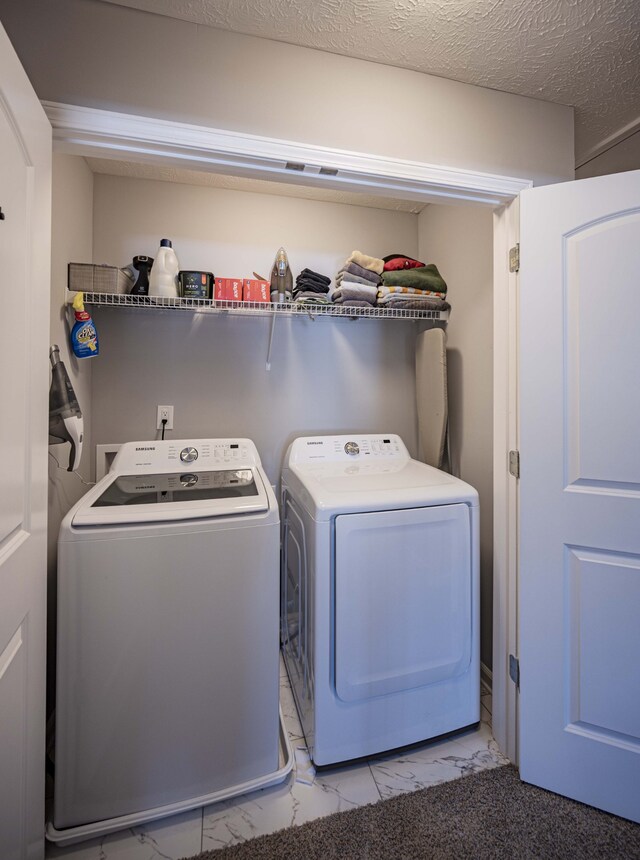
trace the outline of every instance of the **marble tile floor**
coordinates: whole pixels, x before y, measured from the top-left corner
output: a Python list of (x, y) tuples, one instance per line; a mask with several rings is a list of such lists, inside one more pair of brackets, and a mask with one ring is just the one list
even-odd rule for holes
[(281, 705), (287, 730), (296, 755), (294, 771), (283, 784), (101, 838), (62, 848), (48, 844), (46, 857), (79, 860), (176, 860), (207, 850), (219, 848), (330, 814), (443, 782), (474, 772), (494, 767), (505, 762), (491, 734), (491, 694), (483, 688), (481, 700), (481, 723), (478, 728), (441, 741), (426, 743), (402, 754), (381, 756), (351, 765), (328, 769), (316, 774), (309, 760), (284, 665), (281, 664)]

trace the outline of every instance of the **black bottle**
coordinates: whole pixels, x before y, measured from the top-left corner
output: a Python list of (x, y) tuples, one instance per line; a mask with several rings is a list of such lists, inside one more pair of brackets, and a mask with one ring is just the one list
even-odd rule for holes
[(140, 296), (147, 296), (149, 289), (149, 274), (154, 261), (153, 258), (143, 255), (138, 255), (133, 258), (133, 266), (138, 272), (138, 276), (130, 294)]

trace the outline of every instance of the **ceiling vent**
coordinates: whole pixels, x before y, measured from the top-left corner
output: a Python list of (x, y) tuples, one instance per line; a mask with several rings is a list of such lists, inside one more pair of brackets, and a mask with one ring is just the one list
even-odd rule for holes
[(320, 175), (335, 176), (338, 174), (338, 169), (326, 167), (321, 167), (319, 171)]
[(289, 170), (301, 172), (305, 170), (305, 164), (296, 162), (286, 162), (286, 169)]

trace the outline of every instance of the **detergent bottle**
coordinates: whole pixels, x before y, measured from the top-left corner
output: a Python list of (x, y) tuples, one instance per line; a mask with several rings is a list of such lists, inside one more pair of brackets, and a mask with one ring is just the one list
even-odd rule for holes
[(162, 239), (151, 269), (148, 292), (149, 296), (165, 297), (169, 298), (178, 296), (178, 285), (179, 261), (173, 249), (171, 239)]
[(73, 299), (73, 306), (75, 313), (75, 323), (71, 332), (70, 339), (73, 352), (79, 358), (84, 358), (97, 356), (99, 352), (98, 335), (94, 324), (91, 317), (84, 307), (84, 297), (83, 292), (78, 292)]

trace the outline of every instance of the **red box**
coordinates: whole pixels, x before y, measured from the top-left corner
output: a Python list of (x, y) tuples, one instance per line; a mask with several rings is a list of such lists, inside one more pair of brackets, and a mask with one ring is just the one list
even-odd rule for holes
[(240, 279), (220, 278), (215, 278), (214, 298), (217, 300), (238, 301), (242, 301), (242, 282)]
[(241, 279), (227, 279), (227, 285), (228, 299), (235, 301), (243, 301), (243, 283)]
[(259, 302), (270, 302), (270, 283), (271, 282), (253, 279), (245, 279), (244, 284), (243, 297), (244, 301)]

